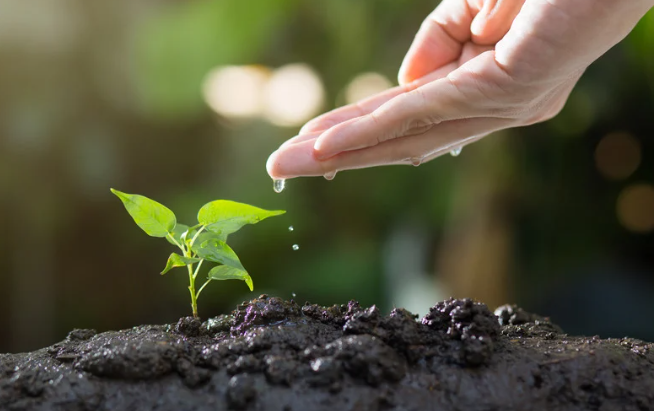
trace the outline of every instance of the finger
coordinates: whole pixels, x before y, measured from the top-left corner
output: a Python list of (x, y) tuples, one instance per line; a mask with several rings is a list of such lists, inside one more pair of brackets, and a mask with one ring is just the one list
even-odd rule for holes
[(402, 86), (397, 86), (370, 97), (358, 102), (335, 109), (311, 120), (304, 125), (300, 130), (300, 134), (312, 133), (318, 131), (322, 131), (331, 128), (331, 127), (344, 121), (370, 113), (389, 100), (405, 91)]
[(472, 22), (470, 28), (473, 42), (480, 45), (493, 45), (503, 38), (509, 30), (515, 18), (520, 11), (524, 3), (524, 0), (487, 0)]
[(325, 161), (320, 161), (313, 156), (313, 148), (310, 141), (287, 146), (272, 154), (267, 163), (267, 170), (271, 177), (278, 179), (283, 178), (287, 179), (302, 176), (320, 176), (329, 175), (337, 171), (370, 167), (393, 164), (413, 164), (418, 159), (423, 162), (448, 152), (457, 147), (476, 141), (486, 134), (512, 125), (512, 121), (508, 119), (488, 118), (474, 118), (443, 123), (422, 134), (402, 139), (392, 140), (376, 146), (354, 151), (344, 152)]
[(502, 104), (506, 92), (501, 85), (506, 79), (506, 73), (500, 69), (494, 59), (494, 52), (490, 51), (482, 54), (463, 65), (445, 78), (429, 83), (414, 90), (395, 97), (371, 113), (342, 123), (324, 132), (315, 142), (316, 156), (320, 159), (325, 159), (344, 151), (349, 151), (373, 146), (392, 139), (421, 133), (440, 122), (468, 118), (494, 116), (502, 117), (504, 110), (511, 111), (512, 107)]
[[(320, 116), (312, 120), (305, 124), (300, 131), (300, 135), (326, 130), (345, 121), (371, 113), (385, 103), (398, 95), (414, 89), (428, 83), (446, 76), (459, 66), (453, 63), (445, 66), (407, 85), (395, 87), (387, 90), (356, 103), (341, 107)], [(298, 141), (303, 141), (307, 139), (302, 139), (297, 136)]]
[[(445, 146), (436, 150), (427, 156), (421, 159), (414, 158), (409, 160), (409, 163), (414, 166), (417, 166), (428, 162), (436, 158), (446, 154), (451, 154), (453, 150), (458, 149), (460, 153), (460, 151), (465, 147), (480, 140), (493, 132), (483, 133), (483, 134), (470, 137), (466, 138), (455, 143), (449, 146)], [(415, 161), (419, 159), (419, 162)]]
[(463, 65), (469, 61), (485, 52), (493, 50), (494, 46), (490, 46), (478, 45), (469, 42), (463, 46), (461, 54), (457, 63), (459, 65)]
[(280, 147), (284, 147), (293, 144), (295, 144), (310, 140), (314, 140), (315, 141), (322, 133), (321, 131), (317, 131), (315, 132), (311, 132), (304, 134), (300, 134), (285, 141)]
[(463, 44), (470, 39), (470, 25), (477, 10), (468, 6), (467, 0), (443, 0), (435, 10), (424, 21), (406, 55), (399, 71), (398, 79), (400, 84), (408, 84), (449, 63), (456, 61), (461, 53)]
[(314, 144), (315, 155), (320, 159), (326, 159), (344, 151), (351, 151), (373, 146), (395, 138), (421, 133), (436, 124), (440, 123), (440, 119), (431, 114), (424, 97), (424, 92), (419, 88), (414, 91), (402, 94), (392, 99), (370, 114), (348, 120), (333, 127), (321, 134)]
[(342, 153), (332, 159), (327, 160), (321, 167), (321, 171), (327, 170), (322, 174), (330, 174), (336, 171), (371, 167), (390, 164), (419, 164), (449, 152), (454, 149), (471, 143), (492, 132), (509, 127), (513, 124), (512, 120), (493, 118), (476, 118), (462, 120), (450, 121), (437, 126), (425, 133), (403, 139), (392, 140), (377, 146), (356, 151)]

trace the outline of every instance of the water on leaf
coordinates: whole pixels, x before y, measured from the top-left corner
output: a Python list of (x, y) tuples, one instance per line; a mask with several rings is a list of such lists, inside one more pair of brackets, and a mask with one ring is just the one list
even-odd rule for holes
[(276, 193), (280, 193), (284, 190), (285, 186), (285, 179), (274, 179), (273, 182), (273, 188)]

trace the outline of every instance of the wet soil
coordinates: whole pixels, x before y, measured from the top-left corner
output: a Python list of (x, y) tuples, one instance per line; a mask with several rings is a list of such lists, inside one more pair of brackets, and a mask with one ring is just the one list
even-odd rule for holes
[(351, 300), (348, 304), (324, 307), (263, 296), (240, 305), (230, 314), (202, 322), (187, 317), (172, 325), (137, 327), (127, 330), (97, 334), (94, 330), (73, 330), (63, 342), (31, 353), (0, 355), (0, 410), (84, 410), (280, 410), (544, 410), (654, 410), (654, 345), (639, 340), (568, 336), (546, 318), (530, 314), (514, 306), (503, 306), (493, 313), (484, 305), (468, 300), (449, 300), (436, 304), (422, 320), (400, 308), (384, 316), (375, 306), (366, 308)]

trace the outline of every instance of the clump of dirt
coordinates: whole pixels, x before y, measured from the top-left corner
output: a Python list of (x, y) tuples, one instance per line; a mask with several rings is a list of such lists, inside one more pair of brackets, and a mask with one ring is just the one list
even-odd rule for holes
[(257, 299), (240, 304), (233, 313), (203, 321), (186, 317), (171, 325), (136, 327), (132, 329), (98, 334), (92, 330), (73, 330), (63, 342), (32, 353), (0, 355), (0, 410), (205, 410), (228, 409), (273, 410), (370, 410), (487, 409), (645, 410), (654, 408), (654, 345), (633, 339), (600, 339), (596, 337), (569, 337), (546, 318), (528, 313), (515, 306), (504, 306), (491, 313), (485, 305), (466, 299), (441, 301), (422, 319), (401, 308), (384, 315), (375, 307), (362, 307), (356, 302), (328, 307), (297, 303), (263, 295)]

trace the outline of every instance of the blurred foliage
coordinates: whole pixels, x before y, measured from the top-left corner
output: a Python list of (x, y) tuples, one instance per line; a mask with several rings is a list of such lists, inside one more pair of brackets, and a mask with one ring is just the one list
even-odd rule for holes
[[(255, 293), (248, 293), (241, 283), (229, 282), (206, 289), (199, 310), (206, 315), (229, 311), (235, 303), (263, 292), (326, 304), (341, 303), (353, 298), (388, 309), (396, 303), (385, 276), (385, 250), (398, 225), (410, 223), (428, 232), (428, 254), (418, 264), (438, 281), (441, 244), (464, 237), (480, 211), (503, 222), (512, 235), (510, 287), (501, 297), (553, 316), (567, 331), (618, 336), (625, 333), (654, 340), (650, 325), (624, 319), (654, 316), (651, 295), (654, 291), (654, 234), (632, 234), (619, 225), (615, 209), (616, 197), (630, 182), (654, 182), (654, 52), (654, 13), (649, 13), (630, 37), (590, 67), (559, 117), (545, 124), (505, 132), (466, 148), (459, 158), (444, 157), (420, 167), (390, 167), (341, 173), (331, 183), (322, 179), (291, 180), (283, 194), (275, 194), (264, 167), (267, 155), (298, 130), (274, 127), (262, 121), (232, 122), (215, 116), (202, 102), (202, 79), (211, 68), (224, 64), (259, 64), (275, 67), (294, 62), (308, 62), (322, 77), (332, 109), (346, 84), (361, 71), (376, 71), (392, 79), (420, 23), (437, 3), (430, 1), (389, 0), (331, 1), (264, 0), (114, 1), (40, 0), (17, 7), (5, 0), (1, 22), (17, 19), (10, 34), (0, 33), (0, 206), (0, 310), (7, 315), (0, 318), (0, 351), (26, 350), (52, 343), (74, 327), (111, 329), (152, 322), (171, 322), (188, 311), (186, 296), (177, 292), (188, 281), (182, 274), (159, 278), (160, 263), (168, 254), (127, 220), (107, 189), (114, 186), (156, 198), (177, 212), (181, 221), (193, 221), (198, 206), (218, 197), (288, 211), (286, 215), (234, 235), (231, 244), (256, 282)], [(601, 137), (618, 129), (632, 133), (642, 144), (642, 162), (634, 174), (624, 181), (607, 181), (597, 172), (592, 155)], [(46, 4), (59, 10), (43, 22), (35, 17)], [(480, 260), (480, 254), (454, 255), (454, 260)], [(612, 312), (592, 311), (591, 307), (615, 307)]]

